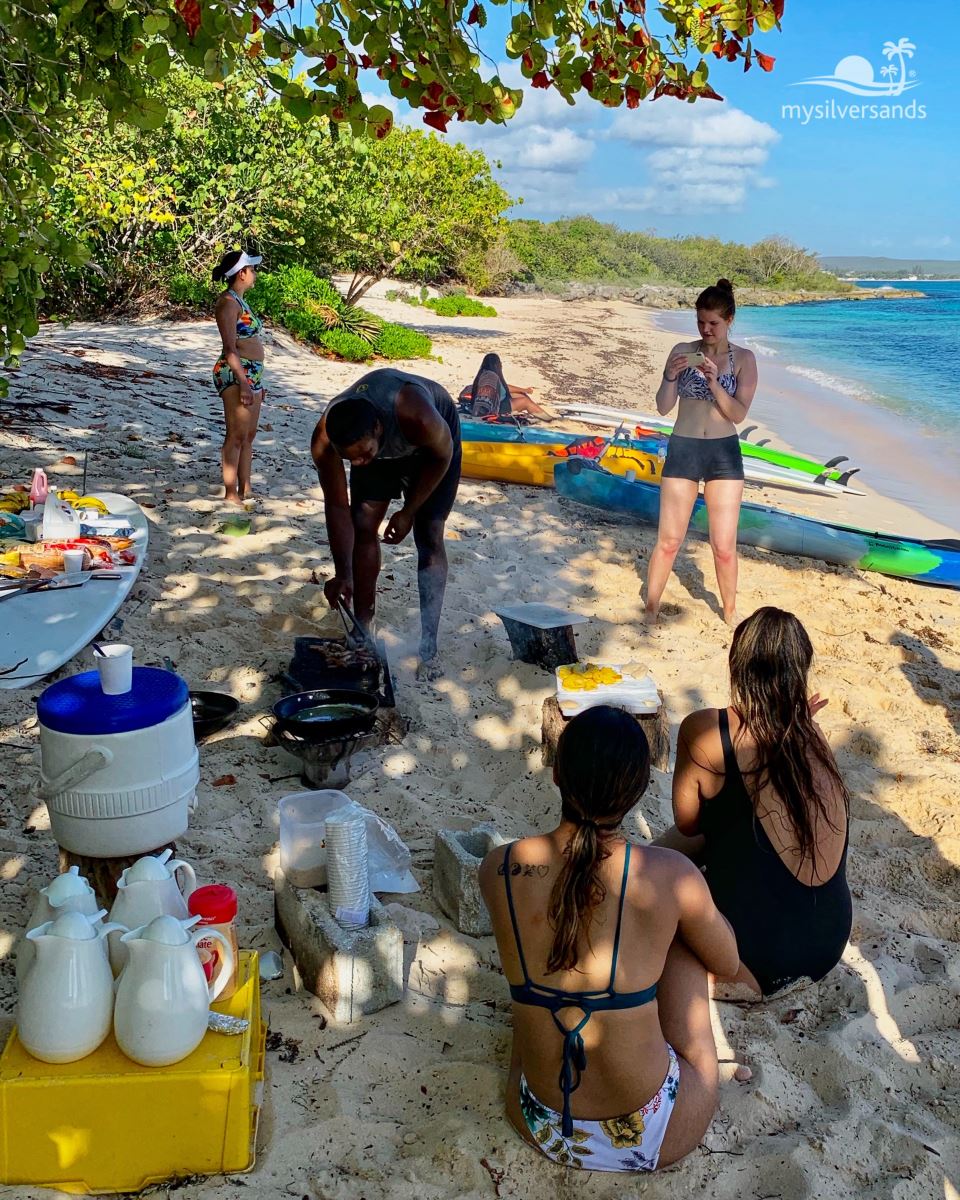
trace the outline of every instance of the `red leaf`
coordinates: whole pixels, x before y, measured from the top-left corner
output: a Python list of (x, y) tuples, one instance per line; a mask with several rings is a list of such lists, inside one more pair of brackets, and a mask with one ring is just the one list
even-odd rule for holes
[(360, 58), (361, 66), (365, 69), (369, 68), (372, 64), (371, 58), (366, 54), (362, 54)]
[(526, 50), (522, 56), (522, 64), (525, 69), (530, 70), (533, 68), (533, 58)]
[(198, 0), (175, 0), (175, 8), (182, 19), (189, 35), (192, 40), (201, 26), (201, 10)]
[(226, 774), (213, 781), (211, 786), (215, 787), (228, 786), (234, 786), (237, 782), (236, 777), (232, 774)]
[(545, 72), (541, 70), (534, 75), (531, 82), (532, 88), (548, 89), (551, 85), (551, 81)]
[(467, 24), (471, 25), (479, 22), (481, 10), (479, 4), (474, 3), (467, 20)]
[(257, 13), (252, 13), (252, 32), (257, 33), (261, 26), (261, 19)]
[(325, 57), (324, 64), (328, 72), (331, 72), (335, 70), (339, 64), (339, 60), (335, 54), (330, 53)]
[(265, 17), (269, 18), (275, 12), (275, 5), (272, 0), (258, 0), (258, 6)]
[(448, 122), (450, 118), (448, 114), (437, 112), (428, 112), (423, 117), (423, 123), (441, 132), (446, 132)]
[(755, 55), (758, 64), (765, 72), (769, 72), (773, 70), (775, 62), (775, 57), (770, 56), (757, 51)]
[(784, 11), (785, 0), (773, 0), (773, 7), (775, 16), (778, 21), (782, 19)]
[(595, 81), (595, 77), (591, 71), (585, 71), (580, 77), (580, 81), (583, 88), (589, 92), (592, 92)]
[(638, 108), (641, 100), (641, 95), (639, 91), (633, 87), (627, 86), (625, 89), (626, 102), (629, 109), (634, 109)]
[(444, 91), (443, 86), (439, 81), (433, 81), (425, 90), (425, 95), (435, 102), (439, 103)]

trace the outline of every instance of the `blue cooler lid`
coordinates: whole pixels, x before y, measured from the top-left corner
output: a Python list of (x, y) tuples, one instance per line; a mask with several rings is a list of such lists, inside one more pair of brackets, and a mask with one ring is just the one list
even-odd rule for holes
[(132, 691), (121, 695), (107, 695), (101, 690), (98, 671), (83, 672), (48, 686), (40, 697), (37, 706), (40, 722), (49, 729), (62, 733), (83, 735), (124, 733), (148, 728), (163, 722), (189, 702), (189, 691), (186, 681), (174, 672), (150, 667), (133, 667)]

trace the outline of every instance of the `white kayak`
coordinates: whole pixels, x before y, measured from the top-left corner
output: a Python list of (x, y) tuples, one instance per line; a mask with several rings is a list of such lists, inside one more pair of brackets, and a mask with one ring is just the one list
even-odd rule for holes
[[(817, 473), (812, 460), (802, 469), (770, 461), (774, 456), (799, 461), (806, 456), (769, 449), (764, 443), (751, 443), (740, 435), (744, 454), (744, 471), (747, 482), (823, 495), (844, 495), (866, 496), (865, 492), (851, 486), (848, 480), (854, 471), (843, 473), (835, 469), (841, 458), (822, 465), (823, 470)], [(630, 427), (639, 425), (668, 437), (673, 429), (674, 420), (655, 415), (588, 404), (556, 405), (559, 414), (605, 429), (615, 429), (623, 425), (629, 437)]]
[[(136, 560), (134, 564), (101, 571), (85, 571), (79, 578), (63, 575), (56, 577), (50, 589), (14, 594), (0, 590), (0, 689), (18, 689), (34, 685), (68, 661), (98, 635), (122, 605), (138, 576), (147, 552), (149, 525), (143, 512), (135, 502), (119, 493), (95, 492), (116, 519), (132, 528)], [(103, 578), (118, 573), (119, 579)]]

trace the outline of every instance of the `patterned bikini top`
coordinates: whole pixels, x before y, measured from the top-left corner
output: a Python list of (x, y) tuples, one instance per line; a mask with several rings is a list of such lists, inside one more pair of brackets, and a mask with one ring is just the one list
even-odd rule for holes
[[(704, 400), (713, 403), (713, 398), (708, 382), (702, 372), (692, 367), (687, 367), (678, 376), (678, 398)], [(728, 372), (718, 375), (718, 383), (729, 395), (735, 396), (738, 384), (732, 347), (728, 344)], [(702, 351), (702, 341), (700, 345)]]
[(254, 315), (245, 300), (231, 288), (227, 290), (240, 306), (240, 311), (237, 317), (236, 336), (238, 340), (259, 336), (263, 328), (263, 321)]

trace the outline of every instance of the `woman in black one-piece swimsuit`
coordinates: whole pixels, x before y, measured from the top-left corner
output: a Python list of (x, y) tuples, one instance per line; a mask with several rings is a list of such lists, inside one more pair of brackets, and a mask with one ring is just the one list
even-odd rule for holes
[(830, 750), (812, 716), (826, 703), (806, 689), (813, 648), (801, 623), (791, 614), (767, 606), (737, 626), (730, 653), (732, 706), (693, 713), (681, 725), (673, 784), (675, 827), (660, 842), (688, 853), (702, 865), (715, 904), (733, 926), (742, 965), (736, 980), (754, 994), (771, 995), (803, 979), (819, 980), (840, 961), (852, 926), (852, 903), (846, 876), (849, 797)]

